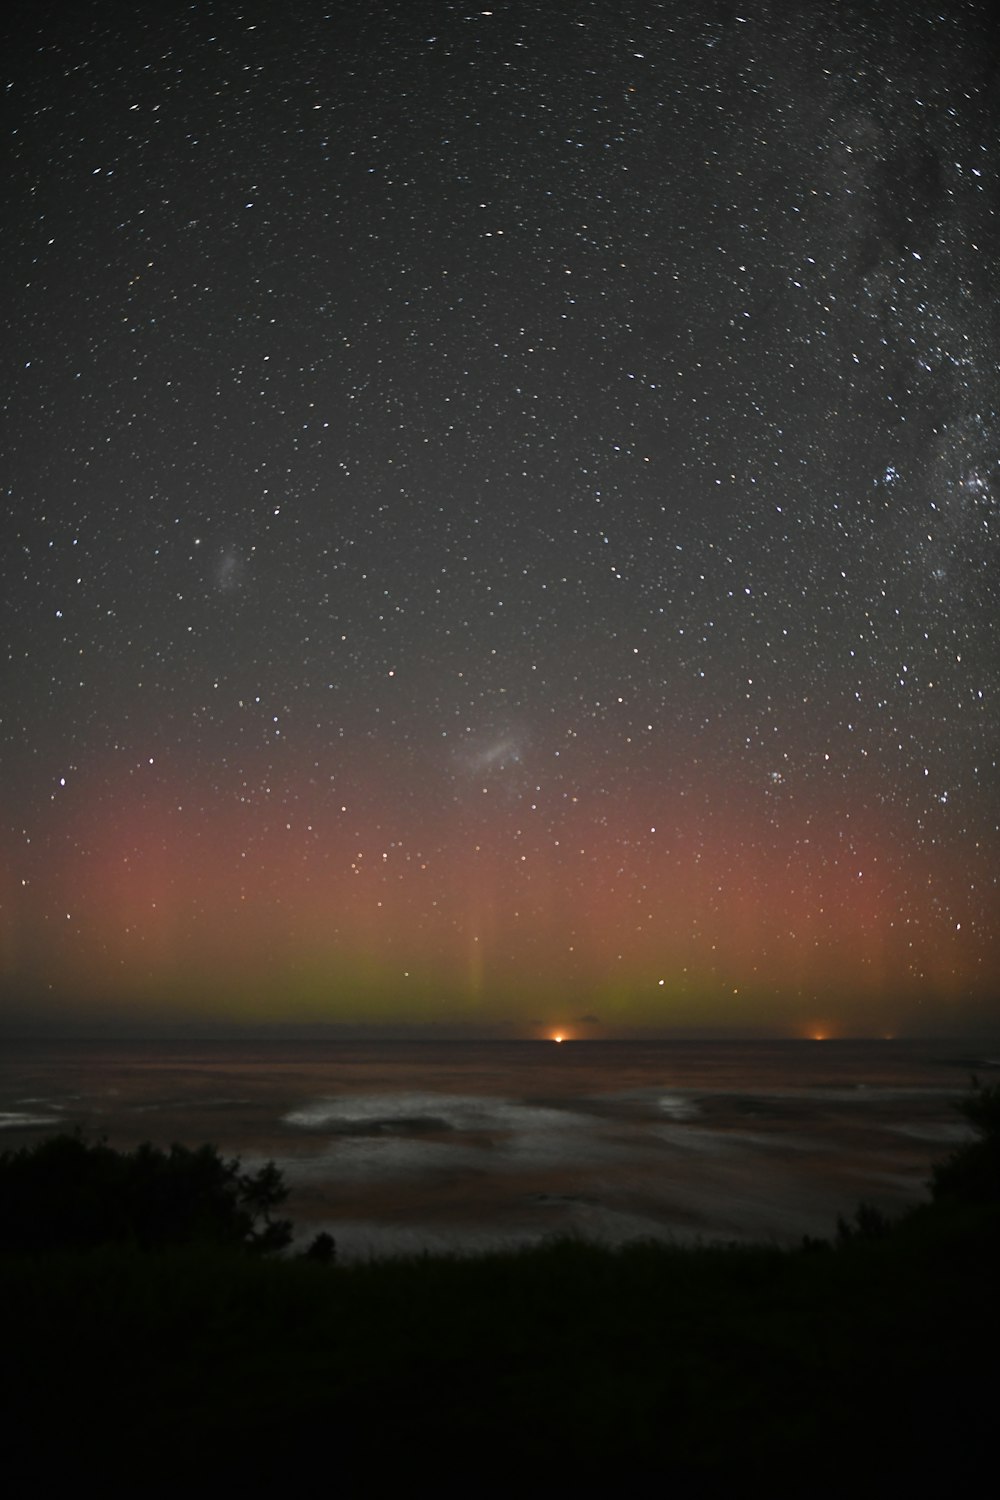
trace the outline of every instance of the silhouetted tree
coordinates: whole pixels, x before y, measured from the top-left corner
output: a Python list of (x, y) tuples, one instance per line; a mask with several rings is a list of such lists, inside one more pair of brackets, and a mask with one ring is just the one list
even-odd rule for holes
[[(271, 1211), (285, 1201), (288, 1195), (280, 1171), (272, 1160), (252, 1176), (245, 1174), (238, 1177), (240, 1200), (253, 1219), (248, 1241), (251, 1248), (263, 1253), (283, 1248), (290, 1243), (292, 1236), (292, 1222), (286, 1219), (272, 1220)], [(232, 1163), (235, 1168), (239, 1167), (239, 1161)]]
[(960, 1147), (943, 1162), (934, 1166), (931, 1190), (935, 1201), (954, 1199), (978, 1203), (1000, 1203), (1000, 1083), (983, 1087), (975, 1077), (970, 1092), (957, 1106), (978, 1132), (978, 1139)]
[(205, 1242), (265, 1252), (284, 1248), (292, 1238), (290, 1221), (272, 1219), (272, 1212), (288, 1195), (273, 1161), (254, 1174), (242, 1173), (240, 1159), (225, 1161), (214, 1146), (205, 1145), (193, 1150), (175, 1144), (166, 1152), (146, 1142), (131, 1152), (118, 1152), (103, 1142), (87, 1142), (80, 1134), (51, 1137), (36, 1146), (0, 1155), (0, 1249), (24, 1251), (90, 1247), (105, 1243), (129, 1243), (143, 1249)]
[(866, 1202), (860, 1202), (851, 1221), (839, 1215), (837, 1221), (837, 1244), (843, 1245), (858, 1239), (871, 1241), (885, 1238), (892, 1228), (892, 1223), (877, 1206)]

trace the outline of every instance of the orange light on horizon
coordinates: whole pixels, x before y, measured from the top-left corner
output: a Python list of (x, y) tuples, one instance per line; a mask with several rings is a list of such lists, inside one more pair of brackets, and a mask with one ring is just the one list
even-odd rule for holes
[(797, 1030), (796, 1034), (803, 1040), (818, 1042), (828, 1041), (837, 1038), (837, 1027), (828, 1021), (818, 1021), (814, 1022), (803, 1022)]

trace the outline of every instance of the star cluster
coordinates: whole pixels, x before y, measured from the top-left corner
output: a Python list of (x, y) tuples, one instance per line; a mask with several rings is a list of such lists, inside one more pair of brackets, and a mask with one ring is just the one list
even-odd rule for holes
[(507, 1024), (580, 1016), (610, 1032), (637, 1026), (877, 1030), (983, 1022), (997, 989), (1000, 451), (997, 25), (985, 3), (849, 5), (578, 0), (477, 10), (455, 3), (257, 4), (41, 7), (24, 17), (8, 54), (5, 390), (8, 527), (3, 596), (8, 657), (3, 709), (3, 992), (24, 1013)]

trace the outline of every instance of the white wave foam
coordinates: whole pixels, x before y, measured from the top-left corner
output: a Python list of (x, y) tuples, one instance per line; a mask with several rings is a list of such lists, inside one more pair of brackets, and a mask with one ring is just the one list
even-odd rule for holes
[(685, 1120), (693, 1118), (699, 1113), (698, 1107), (691, 1098), (679, 1093), (663, 1094), (659, 1097), (658, 1104), (660, 1110), (674, 1120)]
[(0, 1129), (13, 1129), (39, 1127), (63, 1123), (59, 1115), (49, 1115), (16, 1111), (0, 1112)]

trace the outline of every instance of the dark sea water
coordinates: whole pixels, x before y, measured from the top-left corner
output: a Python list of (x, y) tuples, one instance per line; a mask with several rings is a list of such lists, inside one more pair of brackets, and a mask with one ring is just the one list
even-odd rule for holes
[(891, 1212), (926, 1197), (930, 1165), (970, 1133), (954, 1107), (974, 1072), (991, 1077), (999, 1051), (965, 1042), (339, 1043), (324, 1042), (5, 1043), (0, 1061), (0, 1146), (7, 1149), (77, 1125), (118, 1145), (211, 1142), (251, 1167), (274, 1158), (292, 1190), (287, 1208), (303, 1241), (323, 1227), (335, 1234), (340, 1258), (532, 1243), (567, 1231), (613, 1245), (638, 1238), (796, 1242), (805, 1234), (824, 1236), (863, 1199)]

